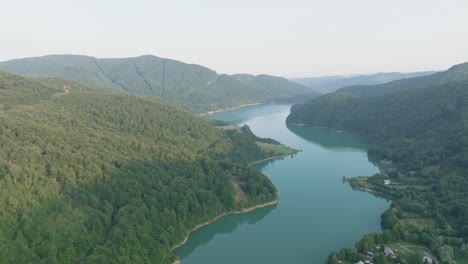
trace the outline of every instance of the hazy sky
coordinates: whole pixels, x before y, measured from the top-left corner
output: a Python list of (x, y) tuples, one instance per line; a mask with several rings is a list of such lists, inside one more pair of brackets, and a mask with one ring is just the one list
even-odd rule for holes
[(288, 0), (183, 0), (29, 0), (0, 0), (0, 60), (51, 54), (81, 54), (99, 57), (125, 57), (149, 54), (203, 65), (223, 73), (265, 73), (289, 77), (295, 77), (378, 72), (383, 71), (409, 71), (445, 69), (454, 64), (468, 61), (468, 0)]

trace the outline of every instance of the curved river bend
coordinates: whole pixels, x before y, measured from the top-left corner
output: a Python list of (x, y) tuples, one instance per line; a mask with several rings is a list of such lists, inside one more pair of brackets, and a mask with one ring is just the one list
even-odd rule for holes
[(389, 201), (360, 191), (354, 191), (349, 185), (342, 182), (342, 177), (369, 175), (376, 173), (379, 169), (367, 159), (367, 140), (354, 134), (334, 132), (328, 129), (286, 125), (285, 120), (289, 112), (290, 105), (260, 105), (214, 114), (208, 118), (219, 119), (238, 125), (247, 124), (257, 136), (274, 138), (284, 144), (303, 151), (292, 157), (287, 157), (280, 160), (262, 162), (255, 167), (269, 177), (278, 190), (280, 199), (278, 204), (243, 214), (226, 216), (192, 233), (186, 244), (174, 251), (179, 256), (183, 264), (202, 264), (221, 263), (225, 264), (254, 263), (294, 263), (299, 264), (324, 263), (330, 251), (351, 246), (366, 233), (380, 231), (380, 216), (389, 206)]

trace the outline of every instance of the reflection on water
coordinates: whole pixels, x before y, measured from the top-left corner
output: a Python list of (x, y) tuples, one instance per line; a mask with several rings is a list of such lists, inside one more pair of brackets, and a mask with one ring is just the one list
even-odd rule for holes
[(336, 149), (339, 151), (344, 151), (349, 148), (354, 149), (367, 150), (367, 141), (364, 137), (357, 134), (348, 132), (344, 133), (339, 131), (334, 131), (328, 128), (314, 127), (299, 125), (287, 124), (287, 128), (292, 132), (298, 136), (308, 141), (318, 144), (323, 147), (331, 150)]
[(390, 170), (394, 168), (394, 165), (392, 164), (387, 164), (383, 163), (376, 157), (372, 156), (368, 156), (368, 161), (370, 162), (379, 168), (379, 170), (384, 172)]
[(251, 168), (258, 171), (262, 171), (262, 169), (273, 163), (277, 162), (278, 161), (284, 160), (286, 158), (293, 158), (301, 152), (300, 150), (298, 153), (295, 153), (287, 156), (281, 157), (276, 158), (263, 161), (259, 163), (252, 165)]
[(272, 114), (270, 106), (281, 106), (279, 105), (273, 105), (266, 104), (262, 105), (252, 106), (240, 108), (233, 111), (229, 111), (221, 112), (210, 115), (205, 116), (205, 118), (212, 119), (222, 120), (231, 124), (239, 125), (243, 124), (247, 121), (267, 116)]
[[(342, 152), (348, 149), (353, 151), (357, 149), (362, 150), (367, 150), (368, 142), (364, 136), (355, 133), (336, 131), (329, 128), (319, 127), (314, 127), (301, 125), (287, 124), (287, 128), (296, 135), (308, 141), (312, 142), (330, 150)], [(385, 164), (375, 157), (371, 156), (368, 156), (368, 161), (378, 167), (380, 171), (385, 171), (392, 168), (393, 166), (389, 164)]]
[(187, 256), (191, 254), (196, 248), (205, 244), (211, 241), (216, 235), (221, 234), (228, 234), (236, 230), (240, 226), (245, 224), (249, 225), (253, 225), (262, 220), (266, 216), (272, 212), (273, 210), (277, 208), (278, 204), (273, 205), (257, 209), (251, 212), (231, 215), (226, 216), (210, 224), (208, 229), (207, 226), (201, 228), (190, 235), (190, 239), (182, 246), (173, 251), (176, 255), (183, 256)]

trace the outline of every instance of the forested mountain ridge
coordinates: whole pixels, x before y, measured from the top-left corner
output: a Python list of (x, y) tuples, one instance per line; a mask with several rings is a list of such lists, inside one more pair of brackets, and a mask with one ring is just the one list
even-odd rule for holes
[(425, 72), (402, 73), (398, 72), (384, 72), (372, 74), (365, 74), (349, 76), (329, 76), (319, 77), (299, 78), (289, 79), (292, 81), (301, 84), (319, 91), (326, 92), (333, 92), (340, 88), (348, 86), (357, 85), (374, 85), (381, 84), (397, 80), (421, 76), (428, 75), (435, 72), (427, 71)]
[(307, 93), (298, 94), (293, 96), (287, 91), (294, 90), (301, 90), (304, 86), (290, 81), (285, 78), (261, 74), (256, 76), (247, 74), (235, 74), (231, 76), (241, 82), (254, 89), (260, 90), (266, 88), (271, 93), (277, 94), (273, 101), (280, 103), (300, 103), (305, 102), (313, 98), (320, 96), (322, 94), (314, 90), (310, 89)]
[(50, 55), (41, 57), (27, 58), (0, 62), (0, 70), (31, 77), (54, 77), (72, 80), (85, 84), (113, 91), (120, 91), (126, 93), (147, 96), (156, 96), (176, 104), (194, 113), (202, 113), (217, 110), (230, 108), (245, 104), (275, 100), (276, 98), (291, 97), (315, 92), (311, 89), (288, 81), (282, 78), (271, 77), (265, 78), (261, 76), (256, 78), (256, 82), (242, 81), (225, 74), (218, 74), (214, 71), (199, 65), (185, 63), (169, 59), (148, 55), (132, 58), (98, 59), (93, 57), (77, 55)]
[(448, 82), (468, 80), (468, 62), (452, 66), (452, 67), (446, 71), (434, 73), (429, 75), (405, 79), (393, 81), (388, 83), (377, 85), (361, 85), (344, 87), (337, 90), (337, 92), (348, 93), (357, 96), (380, 96), (409, 89), (414, 89), (427, 87), (432, 85), (448, 83)]
[[(290, 81), (285, 78), (281, 77), (267, 75), (263, 74), (254, 76), (255, 75), (243, 74), (233, 74), (232, 77), (246, 84), (247, 85), (256, 89), (261, 89), (265, 87), (273, 93), (278, 94), (278, 97), (290, 97), (290, 93), (286, 91), (293, 90), (291, 91), (298, 90), (303, 90), (304, 86)], [(308, 90), (308, 93), (313, 94), (315, 97), (321, 94), (312, 90)]]
[[(172, 263), (175, 258), (171, 251), (172, 247), (181, 241), (194, 226), (223, 213), (275, 200), (277, 191), (265, 176), (246, 167), (252, 160), (270, 156), (255, 143), (265, 141), (274, 144), (278, 142), (256, 138), (247, 128), (227, 133), (213, 126), (210, 122), (186, 112), (156, 98), (144, 98), (122, 94), (98, 92), (77, 83), (54, 79), (32, 79), (0, 72), (0, 190), (0, 263)], [(240, 150), (249, 154), (241, 160), (238, 156)]]
[[(341, 130), (355, 131), (368, 135), (371, 144), (368, 152), (371, 157), (393, 162), (395, 169), (367, 178), (356, 178), (349, 180), (353, 185), (361, 188), (370, 189), (394, 198), (391, 208), (382, 215), (382, 223), (385, 230), (383, 234), (372, 234), (364, 237), (357, 245), (357, 249), (341, 251), (330, 256), (329, 263), (336, 263), (341, 259), (355, 260), (361, 258), (361, 253), (374, 250), (375, 246), (402, 241), (419, 245), (436, 254), (443, 263), (452, 263), (456, 259), (468, 259), (468, 251), (466, 247), (468, 234), (468, 177), (468, 101), (468, 81), (437, 84), (398, 92), (378, 97), (356, 97), (348, 94), (338, 93), (329, 94), (303, 104), (293, 106), (287, 122), (331, 127)], [(460, 65), (453, 68), (452, 74), (466, 65)], [(391, 184), (385, 185), (383, 180), (390, 180)], [(403, 260), (397, 259), (395, 263)]]
[[(402, 138), (420, 138), (431, 130), (449, 126), (460, 126), (465, 120), (464, 112), (467, 105), (468, 81), (464, 81), (432, 86), (428, 88), (416, 89), (395, 93), (380, 97), (356, 97), (342, 93), (331, 93), (310, 101), (306, 104), (293, 106), (287, 119), (288, 123), (301, 123), (316, 126), (322, 126), (333, 127), (337, 129), (354, 131), (366, 134), (373, 143), (386, 144), (390, 141)], [(401, 159), (388, 153), (384, 158), (398, 162), (405, 162), (411, 160), (406, 158)], [(464, 137), (458, 137), (451, 140), (460, 140)]]

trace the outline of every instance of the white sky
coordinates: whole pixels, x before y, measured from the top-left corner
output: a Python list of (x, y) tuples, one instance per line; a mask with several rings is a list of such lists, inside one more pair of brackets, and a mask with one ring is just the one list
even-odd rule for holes
[(125, 57), (149, 54), (202, 65), (223, 73), (264, 73), (288, 77), (296, 77), (393, 71), (410, 71), (446, 69), (452, 65), (468, 61), (468, 0), (460, 0), (259, 0), (152, 0), (0, 0), (0, 60), (54, 54), (80, 54), (98, 57)]

